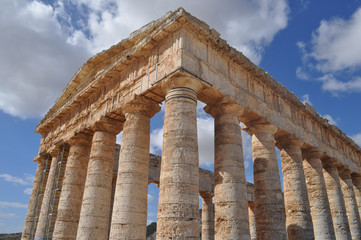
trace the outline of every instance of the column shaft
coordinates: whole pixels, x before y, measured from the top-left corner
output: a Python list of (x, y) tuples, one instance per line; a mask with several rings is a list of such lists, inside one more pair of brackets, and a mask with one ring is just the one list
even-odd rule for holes
[(39, 216), (37, 228), (36, 227), (35, 239), (45, 239), (47, 234), (46, 232), (46, 228), (49, 211), (49, 205), (51, 200), (51, 196), (53, 189), (54, 185), (56, 168), (57, 164), (57, 151), (53, 150), (50, 153), (52, 157), (48, 178), (45, 189), (41, 208)]
[(336, 166), (330, 163), (327, 163), (328, 160), (324, 160), (324, 166), (323, 173), (325, 181), (327, 192), (328, 199), (329, 201), (335, 235), (337, 240), (347, 240), (351, 239), (349, 225), (346, 213), (346, 209), (340, 184), (338, 170)]
[(300, 148), (301, 144), (299, 141), (287, 138), (281, 141), (281, 152), (280, 156), (281, 156), (283, 179), (284, 193), (284, 197), (286, 216), (286, 224), (288, 239), (291, 240), (308, 240), (314, 239), (314, 235), (311, 215), (304, 172), (302, 162), (302, 153)]
[(335, 240), (335, 236), (333, 227), (332, 222), (329, 203), (327, 195), (325, 182), (324, 177), (322, 171), (322, 163), (319, 155), (315, 154), (306, 155), (306, 159), (303, 163), (308, 193), (308, 197), (310, 202), (311, 213), (312, 219), (315, 238), (317, 240)]
[(351, 172), (349, 171), (341, 170), (340, 174), (341, 180), (341, 186), (346, 208), (351, 235), (353, 240), (360, 239), (361, 239), (361, 228), (360, 215), (359, 215), (357, 203), (353, 187), (353, 185), (351, 177)]
[(148, 174), (149, 168), (150, 121), (150, 117), (160, 110), (159, 106), (143, 99), (143, 102), (139, 99), (124, 108), (126, 119), (122, 138), (118, 169), (117, 182), (114, 198), (110, 235), (110, 239), (139, 240), (144, 240), (146, 237), (147, 211)]
[(361, 217), (361, 175), (357, 174), (352, 174), (352, 179), (355, 196), (358, 208), (359, 214)]
[(116, 136), (119, 131), (120, 122), (113, 122), (109, 120), (109, 122), (100, 122), (95, 125), (95, 131), (92, 139), (92, 143), (83, 197), (77, 234), (77, 240), (87, 240), (91, 239), (104, 240), (108, 239), (111, 196), (113, 170), (114, 166), (114, 156), (115, 152)]
[(163, 140), (162, 159), (160, 178), (160, 187), (158, 213), (157, 240), (170, 239), (199, 239), (200, 235), (199, 230), (199, 173), (198, 167), (199, 165), (197, 133), (197, 111), (196, 107), (197, 103), (196, 93), (193, 89), (186, 87), (177, 87), (168, 91), (166, 96)]
[(250, 232), (251, 240), (255, 240), (257, 239), (256, 226), (255, 209), (254, 210), (255, 206), (254, 203), (249, 203), (248, 211), (249, 215), (249, 220)]
[(283, 240), (287, 239), (285, 220), (284, 204), (280, 180), (277, 157), (275, 149), (275, 144), (274, 135), (276, 128), (270, 125), (259, 125), (252, 128), (252, 144), (254, 168), (254, 185), (255, 209), (257, 233), (257, 239), (279, 240)]
[(212, 199), (212, 196), (202, 196), (202, 240), (214, 240), (214, 211)]
[(65, 171), (63, 183), (59, 201), (57, 217), (53, 233), (53, 239), (62, 239), (67, 240), (76, 239), (76, 237), (81, 208), (86, 176), (86, 173), (88, 164), (91, 145), (91, 136), (80, 134), (72, 138), (69, 142), (70, 148)]
[(31, 233), (33, 225), (37, 223), (36, 222), (35, 215), (37, 206), (37, 202), (39, 197), (39, 194), (41, 194), (39, 186), (44, 168), (44, 167), (43, 163), (38, 163), (35, 176), (34, 181), (32, 192), (30, 197), (26, 216), (22, 234), (22, 240), (30, 240), (31, 238)]

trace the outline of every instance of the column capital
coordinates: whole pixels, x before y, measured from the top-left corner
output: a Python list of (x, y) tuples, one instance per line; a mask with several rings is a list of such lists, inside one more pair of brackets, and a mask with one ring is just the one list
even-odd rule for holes
[(139, 95), (134, 94), (132, 100), (124, 105), (123, 110), (124, 114), (139, 114), (144, 115), (150, 118), (154, 116), (157, 112), (159, 112), (161, 108), (157, 102), (151, 100)]
[(352, 173), (351, 176), (353, 180), (357, 180), (361, 181), (361, 174), (357, 173)]
[(100, 120), (95, 123), (91, 128), (94, 131), (102, 131), (117, 134), (122, 130), (123, 126), (123, 122), (113, 119), (109, 117), (103, 116)]
[(172, 76), (162, 81), (161, 85), (162, 91), (166, 94), (167, 94), (169, 90), (176, 88), (183, 87), (192, 89), (196, 93), (198, 93), (200, 91), (202, 87), (202, 83), (197, 79), (193, 77), (187, 76)]
[(245, 109), (228, 97), (225, 97), (221, 99), (212, 104), (208, 104), (208, 105), (204, 107), (204, 111), (209, 114), (214, 118), (220, 114), (229, 113), (236, 115), (238, 118), (239, 120), (242, 115)]
[(320, 158), (324, 155), (321, 152), (316, 149), (310, 148), (311, 149), (306, 149), (302, 150), (302, 154), (303, 158), (309, 159), (312, 158), (317, 158), (322, 159)]
[(245, 123), (245, 127), (242, 129), (251, 135), (255, 134), (258, 132), (270, 132), (273, 134), (275, 134), (279, 128), (274, 125), (263, 119), (259, 119), (251, 121)]
[(51, 148), (47, 150), (47, 153), (51, 155), (52, 158), (57, 157), (57, 155), (59, 151), (59, 147), (57, 146), (52, 146)]
[(76, 132), (67, 142), (70, 146), (73, 145), (91, 145), (92, 137), (93, 136), (80, 132)]
[(338, 168), (339, 176), (343, 179), (349, 178), (351, 179), (352, 170), (349, 169), (344, 166), (339, 166)]
[(275, 138), (276, 142), (276, 146), (281, 149), (289, 147), (296, 147), (300, 148), (303, 144), (303, 142), (295, 137), (291, 135), (287, 134), (280, 137), (277, 137)]

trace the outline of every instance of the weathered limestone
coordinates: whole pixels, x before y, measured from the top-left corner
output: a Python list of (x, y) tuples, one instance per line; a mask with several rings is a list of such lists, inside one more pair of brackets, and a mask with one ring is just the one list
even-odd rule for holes
[(43, 158), (45, 157), (40, 157), (35, 175), (33, 187), (28, 206), (28, 208), (26, 216), (22, 234), (22, 240), (30, 240), (31, 238), (31, 231), (34, 224), (36, 224), (35, 213), (37, 205), (38, 198), (41, 197), (38, 195), (42, 193), (39, 192), (40, 183), (42, 175), (44, 169), (44, 165), (43, 163), (46, 159)]
[(352, 176), (352, 180), (354, 187), (354, 191), (357, 204), (360, 217), (361, 215), (361, 175), (355, 173), (350, 176)]
[(70, 148), (65, 171), (64, 179), (60, 196), (56, 221), (53, 233), (52, 239), (56, 239), (69, 240), (76, 239), (79, 218), (82, 204), (82, 200), (87, 172), (92, 136), (81, 133), (79, 133), (68, 141)]
[(110, 234), (110, 239), (122, 239), (126, 240), (133, 239), (142, 240), (146, 238), (147, 210), (148, 177), (149, 161), (150, 129), (150, 118), (161, 109), (159, 105), (149, 100), (136, 96), (135, 100), (128, 104), (124, 109), (126, 120), (124, 125), (118, 169), (117, 182), (115, 193)]
[(274, 125), (258, 123), (245, 125), (250, 128), (250, 132), (252, 135), (252, 145), (254, 169), (254, 186), (255, 210), (257, 233), (257, 239), (261, 240), (266, 239), (283, 240), (287, 239), (285, 220), (284, 203), (282, 193), (275, 146), (274, 134), (277, 129)]
[(110, 206), (112, 182), (116, 136), (120, 131), (122, 127), (122, 123), (109, 118), (104, 118), (94, 126), (94, 132), (87, 172), (85, 187), (83, 196), (77, 235), (77, 240), (87, 240), (91, 239), (104, 240), (108, 239), (109, 224)]
[(202, 198), (202, 240), (214, 240), (214, 213), (213, 200), (212, 202), (213, 197), (210, 195), (203, 195)]
[(344, 168), (340, 168), (339, 171), (340, 176), (341, 180), (341, 186), (344, 199), (346, 206), (346, 210), (349, 224), (352, 240), (361, 239), (361, 228), (360, 215), (359, 215), (357, 203), (354, 191), (351, 175), (351, 171), (348, 170)]
[(313, 225), (315, 240), (335, 240), (335, 236), (330, 209), (326, 188), (325, 182), (322, 170), (321, 153), (314, 151), (306, 151), (302, 153), (304, 159), (303, 164), (306, 181), (307, 186), (308, 196), (310, 203), (311, 213)]
[(215, 151), (214, 174), (215, 215), (215, 240), (228, 239), (250, 239), (248, 217), (248, 210), (247, 191), (243, 156), (242, 139), (239, 117), (244, 111), (236, 104), (225, 101), (223, 101), (212, 106), (206, 106), (205, 111), (211, 114), (215, 120)]
[(48, 178), (45, 189), (41, 208), (35, 235), (35, 239), (45, 239), (47, 238), (46, 233), (46, 229), (47, 219), (49, 212), (49, 206), (54, 185), (55, 177), (55, 173), (57, 162), (58, 152), (58, 148), (56, 147), (51, 148), (48, 152), (52, 157), (49, 173)]
[(249, 216), (249, 220), (250, 232), (251, 240), (256, 240), (257, 238), (256, 227), (255, 210), (255, 206), (253, 202), (249, 203), (248, 212)]
[(198, 197), (199, 185), (199, 172), (198, 167), (199, 163), (198, 154), (197, 129), (197, 97), (196, 92), (201, 88), (201, 84), (197, 80), (190, 78), (181, 78), (179, 79), (168, 79), (164, 84), (164, 90), (166, 94), (162, 158), (158, 212), (157, 240), (170, 239), (191, 239), (198, 240), (200, 236), (199, 230), (199, 201)]
[(277, 145), (281, 151), (280, 155), (281, 157), (284, 192), (284, 197), (286, 216), (286, 225), (288, 238), (289, 240), (314, 239), (313, 227), (312, 222), (305, 178), (302, 162), (303, 161), (301, 147), (303, 143), (289, 136), (285, 136), (280, 139), (277, 139)]
[(325, 181), (330, 208), (335, 234), (336, 240), (347, 240), (351, 239), (350, 231), (346, 213), (346, 209), (339, 178), (338, 170), (336, 164), (329, 159), (325, 159), (323, 162), (323, 173)]

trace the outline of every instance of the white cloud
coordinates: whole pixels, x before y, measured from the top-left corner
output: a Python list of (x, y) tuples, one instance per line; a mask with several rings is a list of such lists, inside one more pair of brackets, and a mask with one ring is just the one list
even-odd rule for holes
[(155, 200), (153, 196), (150, 194), (148, 194), (148, 202), (153, 202)]
[(24, 190), (24, 194), (31, 195), (32, 191), (32, 188), (27, 188)]
[(312, 101), (311, 103), (310, 98), (308, 94), (306, 94), (302, 96), (300, 100), (303, 102), (301, 103), (307, 103), (312, 106)]
[(29, 206), (26, 204), (14, 202), (2, 201), (0, 201), (0, 207), (3, 208), (8, 208), (6, 207), (15, 208), (26, 208)]
[(163, 139), (163, 128), (159, 128), (151, 131), (150, 138), (150, 153), (156, 154), (160, 154), (161, 155)]
[(351, 137), (361, 148), (361, 133), (353, 135)]
[(199, 159), (200, 166), (210, 166), (214, 164), (214, 119), (211, 117), (205, 117), (203, 118), (197, 118), (198, 141)]
[(331, 115), (327, 114), (326, 114), (322, 116), (328, 120), (330, 124), (335, 125), (337, 124), (337, 120), (334, 119)]
[(247, 132), (243, 131), (242, 132), (242, 142), (243, 146), (244, 160), (244, 164), (246, 170), (252, 164), (252, 137)]
[(6, 181), (14, 184), (27, 185), (31, 185), (33, 182), (34, 177), (30, 175), (25, 175), (25, 177), (23, 178), (16, 177), (9, 174), (0, 174), (0, 179), (2, 179)]
[(0, 218), (2, 219), (6, 219), (13, 218), (17, 217), (17, 215), (13, 213), (6, 213), (0, 212)]

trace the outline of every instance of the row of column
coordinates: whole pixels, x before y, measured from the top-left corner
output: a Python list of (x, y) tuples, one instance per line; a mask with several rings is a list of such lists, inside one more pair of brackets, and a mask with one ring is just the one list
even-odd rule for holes
[[(95, 124), (93, 136), (79, 134), (70, 139), (70, 150), (52, 239), (145, 239), (146, 231), (150, 128), (150, 118), (160, 110), (159, 105), (142, 97), (137, 97), (122, 110), (124, 110), (126, 120), (123, 127), (123, 123), (106, 117)], [(252, 144), (254, 168), (254, 188), (255, 202), (254, 211), (257, 239), (336, 239), (350, 239), (347, 228), (355, 240), (361, 238), (361, 229), (359, 211), (361, 196), (361, 182), (359, 177), (352, 178), (349, 172), (343, 171), (338, 177), (339, 171), (335, 166), (323, 165), (319, 154), (311, 151), (302, 153), (300, 141), (288, 137), (276, 140), (281, 152), (282, 169), (284, 186), (284, 197), (282, 192), (275, 149), (275, 137), (276, 127), (262, 122), (251, 122), (246, 124), (252, 136)], [(197, 126), (197, 94), (202, 84), (196, 79), (183, 77), (164, 80), (161, 87), (166, 92), (163, 144), (158, 214), (157, 239), (199, 239), (199, 204), (198, 196), (199, 186)], [(248, 206), (240, 123), (242, 108), (226, 99), (207, 106), (205, 110), (215, 118), (214, 216), (205, 215), (205, 228), (214, 222), (214, 239), (250, 239)], [(112, 179), (116, 136), (123, 128), (122, 149), (121, 149), (111, 222), (109, 226)], [(45, 212), (41, 211), (35, 239), (44, 239), (43, 221)], [(42, 206), (46, 209), (48, 187), (53, 179), (50, 171)], [(208, 212), (212, 203), (212, 198), (208, 197), (204, 202), (203, 210)], [(213, 239), (212, 232), (207, 236), (202, 239)], [(23, 239), (29, 239), (27, 234), (23, 234)]]

